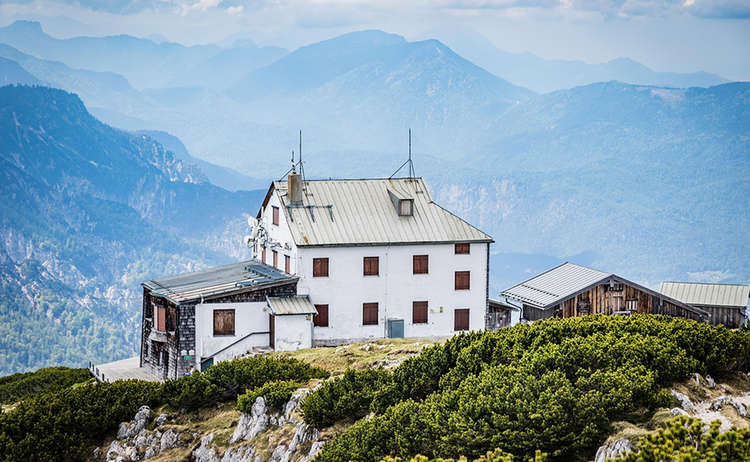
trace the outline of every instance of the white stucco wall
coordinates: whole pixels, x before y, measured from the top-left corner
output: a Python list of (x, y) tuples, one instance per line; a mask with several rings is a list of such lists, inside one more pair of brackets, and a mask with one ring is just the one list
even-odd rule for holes
[[(273, 248), (269, 247), (266, 252), (266, 264), (273, 266), (272, 250), (276, 250), (279, 254), (277, 268), (284, 271), (284, 256), (290, 256), (290, 273), (295, 274), (298, 264), (296, 250), (290, 229), (287, 223), (285, 212), (280, 203), (277, 194), (272, 194), (261, 216), (265, 227), (271, 240), (283, 244), (278, 248)], [(279, 207), (279, 225), (273, 225), (273, 206)], [(256, 259), (261, 260), (261, 250), (258, 244), (256, 244)]]
[[(196, 305), (196, 355), (197, 365), (202, 360), (245, 336), (251, 332), (269, 332), (269, 314), (265, 310), (266, 302), (247, 302), (245, 303), (206, 303)], [(269, 334), (253, 335), (214, 357), (214, 362), (231, 359), (248, 351), (254, 347), (269, 347)], [(218, 309), (235, 309), (235, 336), (213, 336), (213, 311)]]
[(290, 351), (312, 347), (312, 315), (280, 315), (275, 317), (275, 351)]
[[(319, 343), (337, 343), (343, 341), (385, 337), (388, 318), (404, 319), (404, 337), (441, 337), (454, 335), (454, 309), (470, 308), (470, 330), (484, 329), (485, 321), (487, 278), (486, 270), (487, 244), (471, 244), (470, 255), (455, 255), (453, 244), (438, 245), (416, 245), (359, 247), (299, 248), (300, 268), (298, 294), (309, 294), (313, 304), (329, 304), (329, 327), (314, 327), (313, 340)], [(362, 325), (362, 305), (366, 302), (378, 302), (379, 325)], [(428, 324), (414, 324), (412, 321), (412, 301), (428, 301)], [(318, 257), (329, 257), (329, 278), (312, 278), (312, 260)], [(367, 256), (379, 256), (379, 276), (363, 276), (363, 258)], [(429, 274), (413, 274), (413, 255), (429, 255)], [(470, 271), (470, 290), (454, 290), (455, 271)]]

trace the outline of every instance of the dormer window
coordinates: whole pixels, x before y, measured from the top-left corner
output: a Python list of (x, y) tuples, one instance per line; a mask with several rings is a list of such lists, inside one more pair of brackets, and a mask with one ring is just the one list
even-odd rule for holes
[(413, 199), (403, 199), (399, 201), (399, 216), (413, 216)]

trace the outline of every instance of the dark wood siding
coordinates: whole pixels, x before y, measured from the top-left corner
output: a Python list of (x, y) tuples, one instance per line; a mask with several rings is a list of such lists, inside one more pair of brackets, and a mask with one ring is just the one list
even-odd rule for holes
[(326, 304), (316, 304), (315, 307), (318, 313), (318, 314), (313, 316), (313, 322), (314, 326), (321, 327), (328, 327), (329, 323), (329, 306)]
[(414, 301), (413, 304), (413, 310), (412, 308), (413, 315), (412, 324), (428, 323), (428, 301)]

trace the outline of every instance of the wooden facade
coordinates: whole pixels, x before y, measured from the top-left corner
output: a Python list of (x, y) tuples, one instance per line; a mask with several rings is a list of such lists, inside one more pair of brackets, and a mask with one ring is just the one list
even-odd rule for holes
[(738, 307), (719, 305), (706, 305), (690, 304), (709, 313), (710, 317), (710, 324), (715, 325), (723, 325), (728, 328), (733, 329), (739, 328), (744, 324), (746, 317), (745, 312), (746, 306)]
[(651, 290), (620, 278), (614, 277), (608, 280), (602, 281), (583, 290), (571, 295), (554, 305), (544, 307), (534, 306), (524, 302), (523, 315), (526, 320), (533, 321), (553, 317), (563, 318), (593, 314), (615, 315), (646, 314), (659, 314), (690, 319), (698, 321), (708, 321), (708, 315), (703, 310), (692, 307)]

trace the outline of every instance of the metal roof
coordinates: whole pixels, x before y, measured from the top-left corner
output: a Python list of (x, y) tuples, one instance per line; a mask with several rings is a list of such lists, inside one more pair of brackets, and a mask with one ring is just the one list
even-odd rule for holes
[[(297, 246), (376, 245), (420, 243), (492, 242), (491, 237), (440, 206), (433, 201), (422, 178), (399, 178), (395, 179), (311, 180), (303, 181), (303, 206), (290, 206), (287, 194), (287, 183), (283, 181), (274, 182), (271, 188), (278, 196), (283, 206), (292, 236)], [(413, 216), (399, 216), (389, 194), (389, 189), (399, 197), (413, 199)]]
[(746, 307), (750, 296), (750, 285), (728, 284), (699, 283), (679, 282), (662, 282), (660, 288), (660, 292), (668, 296), (692, 305), (715, 306)]
[[(502, 307), (511, 310), (516, 311), (520, 311), (521, 307), (515, 304), (512, 300), (507, 297), (503, 297), (502, 299), (498, 299), (488, 298), (489, 305), (493, 305)], [(517, 303), (519, 302), (514, 302)]]
[(502, 292), (501, 295), (518, 300), (530, 305), (542, 308), (559, 303), (563, 299), (614, 275), (567, 262), (566, 262), (541, 274)]
[(151, 280), (142, 283), (143, 286), (150, 290), (152, 295), (165, 298), (178, 305), (185, 302), (235, 292), (240, 292), (271, 284), (278, 284), (296, 281), (296, 277), (287, 274), (273, 267), (254, 260), (242, 262), (174, 276)]
[(318, 314), (308, 295), (295, 295), (297, 296), (277, 297), (267, 297), (268, 305), (274, 315), (290, 315), (313, 314)]

